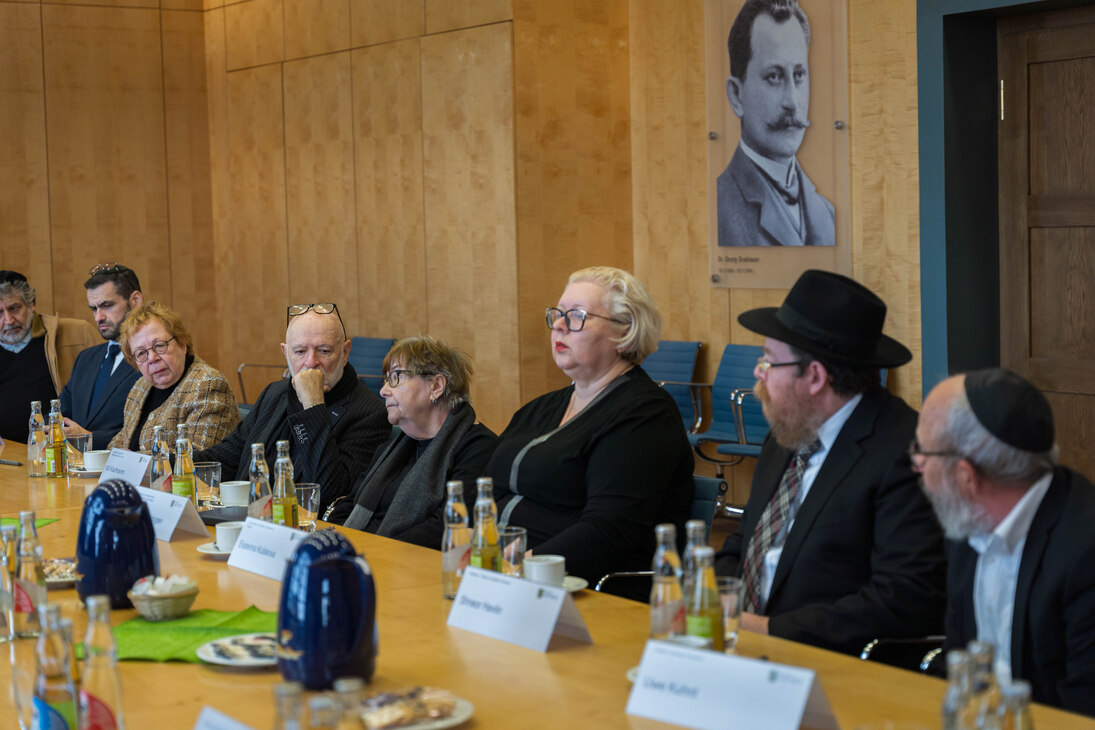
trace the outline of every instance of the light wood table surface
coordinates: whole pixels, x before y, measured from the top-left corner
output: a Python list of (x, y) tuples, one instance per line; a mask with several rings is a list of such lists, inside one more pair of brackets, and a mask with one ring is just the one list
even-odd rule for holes
[[(447, 688), (475, 704), (475, 717), (464, 727), (487, 728), (651, 728), (667, 726), (625, 714), (630, 685), (625, 672), (639, 662), (648, 631), (648, 606), (586, 590), (576, 594), (576, 604), (595, 639), (592, 646), (566, 642), (544, 654), (445, 626), (451, 603), (441, 597), (439, 552), (351, 530), (343, 531), (370, 562), (377, 584), (380, 651), (371, 690), (385, 691), (425, 684)], [(127, 727), (131, 730), (190, 730), (203, 706), (210, 705), (258, 730), (272, 727), (274, 716), (272, 686), (281, 678), (276, 671), (242, 671), (201, 664), (137, 662), (121, 662)], [(937, 728), (944, 682), (793, 642), (744, 632), (737, 653), (816, 670), (842, 729), (890, 720)], [(211, 539), (188, 535), (171, 543), (157, 542), (162, 573), (181, 573), (195, 578), (201, 590), (193, 607), (236, 611), (251, 605), (276, 612), (281, 583), (227, 566), (224, 561), (197, 553), (197, 546)], [(24, 468), (0, 466), (0, 514), (11, 516), (20, 509), (52, 500), (56, 506), (38, 508), (38, 516), (61, 519), (39, 531), (45, 557), (72, 557), (80, 514), (77, 497), (88, 488), (73, 478), (66, 487), (28, 483)], [(1040, 706), (1033, 711), (1038, 728), (1095, 728), (1090, 719)], [(87, 619), (73, 589), (49, 591), (50, 601), (60, 603), (81, 636)], [(13, 717), (10, 662), (0, 660), (0, 718)], [(25, 446), (9, 444), (0, 457), (24, 461)], [(132, 609), (112, 612), (115, 625), (136, 615)]]

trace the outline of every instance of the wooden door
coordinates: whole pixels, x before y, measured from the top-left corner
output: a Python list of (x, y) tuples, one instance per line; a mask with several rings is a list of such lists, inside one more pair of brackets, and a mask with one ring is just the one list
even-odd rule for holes
[(1062, 462), (1089, 475), (1095, 474), (1095, 309), (1095, 8), (1088, 7), (1002, 19), (998, 27), (998, 60), (1002, 108), (999, 139), (1001, 363), (1028, 378), (1047, 396), (1054, 410)]

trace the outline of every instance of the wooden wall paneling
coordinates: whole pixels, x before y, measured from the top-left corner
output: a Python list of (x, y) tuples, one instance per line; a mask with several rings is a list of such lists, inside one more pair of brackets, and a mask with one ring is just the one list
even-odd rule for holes
[(360, 311), (355, 331), (361, 335), (396, 338), (428, 332), (426, 262), (423, 191), (422, 82), (420, 68), (420, 40), (416, 38), (353, 51), (353, 96), (357, 242), (358, 250), (357, 276)]
[[(219, 291), (223, 333), (228, 344), (221, 351), (222, 362), (281, 363), (282, 357), (279, 346), (284, 339), (286, 296), (289, 285), (287, 254), (286, 197), (282, 72), (280, 64), (230, 72), (227, 79), (228, 178), (226, 198), (228, 202), (224, 265), (230, 276), (228, 284)], [(278, 376), (277, 371), (255, 375), (258, 380), (268, 382)], [(254, 397), (259, 392), (249, 384), (249, 396)]]
[(225, 0), (204, 0), (203, 7), (206, 11), (225, 7)]
[(514, 5), (514, 57), (516, 124), (519, 326), (521, 350), (521, 401), (525, 401), (568, 383), (566, 376), (555, 366), (549, 347), (549, 335), (539, 312), (557, 301), (571, 272), (589, 265), (610, 265), (632, 270), (631, 149), (629, 96), (628, 3), (623, 0), (592, 4), (539, 3), (534, 0), (521, 0)]
[(351, 60), (349, 52), (284, 63), (286, 186), (287, 198), (289, 286), (283, 306), (298, 302), (335, 301), (350, 334), (359, 334), (360, 310), (358, 303), (357, 256), (355, 221)]
[(425, 230), (427, 246), (427, 303), (430, 332), (471, 354), (476, 370), (471, 399), (482, 420), (496, 431), (502, 430), (520, 403), (518, 329), (517, 295), (514, 190), (514, 128), (511, 24), (505, 23), (425, 37), (422, 43), (422, 75), (425, 200)]
[(294, 59), (350, 49), (350, 0), (283, 0), (285, 21), (285, 59)]
[(178, 10), (203, 11), (206, 7), (206, 0), (160, 0), (160, 6), (161, 10)]
[(37, 290), (37, 309), (43, 312), (54, 312), (54, 303), (49, 221), (49, 191), (46, 148), (42, 37), (39, 5), (0, 3), (0, 66), (4, 71), (0, 76), (0, 169), (0, 268), (19, 270)]
[(245, 0), (241, 2), (226, 3), (224, 7), (225, 17), (227, 60), (227, 69), (233, 70), (284, 61), (284, 15), (283, 0)]
[(53, 4), (62, 4), (86, 6), (113, 7), (131, 7), (158, 8), (160, 4), (160, 0), (48, 0)]
[(888, 305), (886, 332), (907, 346), (914, 355), (912, 362), (891, 372), (887, 386), (917, 409), (922, 402), (918, 141), (916, 34), (916, 2), (912, 0), (848, 0), (849, 61), (852, 270), (852, 276), (878, 294)]
[(425, 10), (426, 33), (430, 34), (504, 21), (513, 18), (512, 0), (425, 0)]
[(204, 359), (223, 369), (219, 356), (219, 313), (216, 282), (210, 274), (214, 251), (210, 182), (209, 120), (206, 87), (204, 20), (203, 13), (163, 10), (162, 22), (168, 206), (173, 304), (187, 322), (195, 341), (195, 347)]
[(425, 33), (425, 9), (424, 0), (350, 0), (351, 31), (352, 47), (372, 45), (421, 36)]
[(121, 261), (138, 272), (147, 295), (167, 302), (172, 298), (167, 219), (164, 103), (161, 62), (160, 16), (158, 10), (42, 5), (51, 210), (51, 227), (56, 309), (64, 314), (88, 316), (83, 282), (91, 265), (107, 261)]

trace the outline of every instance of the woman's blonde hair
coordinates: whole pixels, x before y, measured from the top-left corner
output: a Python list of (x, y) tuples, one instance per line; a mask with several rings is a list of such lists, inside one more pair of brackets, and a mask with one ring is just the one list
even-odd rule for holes
[(143, 326), (154, 319), (159, 320), (167, 331), (180, 345), (184, 346), (188, 354), (192, 353), (193, 345), (191, 336), (180, 315), (170, 308), (155, 301), (150, 301), (131, 311), (125, 316), (120, 329), (120, 345), (126, 360), (135, 366), (132, 356), (130, 341), (131, 337)]
[(428, 335), (420, 335), (402, 339), (395, 343), (382, 362), (382, 372), (387, 375), (392, 362), (399, 362), (406, 369), (417, 375), (445, 375), (446, 385), (442, 397), (451, 410), (469, 400), (470, 381), (474, 370), (470, 359), (464, 352), (449, 347), (443, 341)]
[(596, 266), (576, 271), (569, 276), (568, 285), (579, 282), (590, 282), (600, 285), (604, 291), (603, 303), (610, 317), (628, 322), (628, 328), (622, 337), (616, 339), (617, 349), (623, 358), (638, 365), (657, 348), (662, 324), (660, 312), (644, 285), (629, 272), (614, 267)]

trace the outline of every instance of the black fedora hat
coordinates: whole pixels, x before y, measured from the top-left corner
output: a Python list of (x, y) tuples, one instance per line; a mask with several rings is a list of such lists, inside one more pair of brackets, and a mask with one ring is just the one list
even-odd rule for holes
[(780, 307), (767, 307), (750, 310), (739, 315), (738, 321), (749, 330), (786, 343), (814, 355), (848, 364), (881, 367), (895, 367), (906, 363), (913, 357), (906, 347), (882, 333), (887, 309), (884, 302), (868, 289), (850, 278), (830, 272), (808, 269), (798, 279)]

